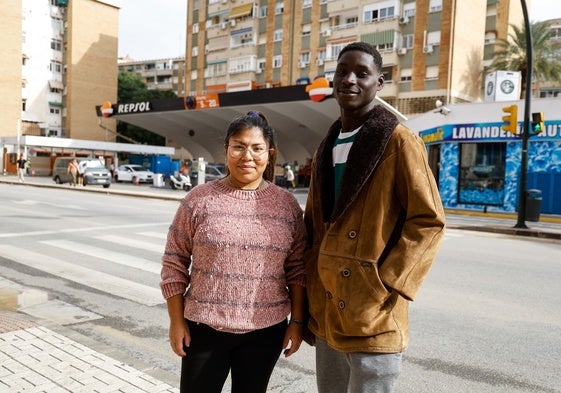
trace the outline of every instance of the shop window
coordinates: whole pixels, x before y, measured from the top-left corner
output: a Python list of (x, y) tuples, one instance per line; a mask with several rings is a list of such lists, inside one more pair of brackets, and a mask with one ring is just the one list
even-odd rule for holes
[(458, 202), (462, 204), (493, 205), (503, 205), (505, 192), (505, 177), (506, 143), (465, 143), (460, 145), (460, 173), (458, 198)]

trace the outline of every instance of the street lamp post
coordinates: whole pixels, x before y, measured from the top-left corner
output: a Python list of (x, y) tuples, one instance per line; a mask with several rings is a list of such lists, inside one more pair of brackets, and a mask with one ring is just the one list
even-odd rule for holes
[(526, 211), (526, 197), (527, 179), (528, 157), (528, 144), (530, 133), (530, 123), (529, 118), (530, 116), (531, 92), (533, 64), (533, 57), (532, 38), (526, 2), (525, 0), (521, 0), (521, 4), (523, 12), (525, 28), (526, 50), (526, 58), (527, 66), (526, 73), (525, 96), (525, 102), (524, 121), (522, 133), (522, 146), (519, 185), (518, 217), (515, 228), (528, 228), (525, 223)]

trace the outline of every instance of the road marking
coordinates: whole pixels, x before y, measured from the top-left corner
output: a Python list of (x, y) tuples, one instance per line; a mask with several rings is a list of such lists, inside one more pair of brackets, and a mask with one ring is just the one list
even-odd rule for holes
[(167, 233), (163, 232), (140, 232), (136, 234), (138, 234), (144, 236), (152, 237), (164, 240), (168, 239), (167, 238)]
[(165, 246), (163, 245), (156, 245), (142, 241), (115, 235), (103, 235), (101, 236), (95, 236), (96, 239), (102, 240), (134, 248), (141, 249), (158, 253), (163, 254)]
[(48, 240), (39, 242), (41, 243), (78, 253), (94, 257), (98, 259), (102, 259), (121, 265), (134, 268), (148, 272), (158, 274), (161, 272), (161, 266), (160, 262), (156, 262), (122, 253), (110, 251), (106, 249), (85, 244), (66, 240)]
[(8, 245), (0, 245), (0, 254), (5, 258), (10, 259), (16, 262), (92, 288), (145, 305), (150, 306), (164, 303), (161, 292), (158, 288), (147, 286), (97, 271), (79, 266), (74, 263), (64, 261), (50, 257), (46, 255), (26, 250), (19, 247)]
[(34, 200), (13, 200), (12, 202), (16, 204), (26, 205), (30, 205), (30, 206), (40, 204), (49, 206), (54, 207), (66, 209), (87, 210), (85, 207), (77, 205), (70, 205), (64, 204), (66, 205), (56, 204)]
[(52, 235), (63, 233), (73, 233), (93, 231), (101, 231), (129, 229), (150, 227), (157, 226), (164, 226), (168, 229), (170, 222), (162, 222), (160, 223), (138, 224), (115, 225), (109, 226), (85, 227), (73, 228), (69, 228), (58, 230), (33, 231), (29, 232), (9, 233), (4, 233), (0, 234), (0, 238), (27, 237), (31, 236)]

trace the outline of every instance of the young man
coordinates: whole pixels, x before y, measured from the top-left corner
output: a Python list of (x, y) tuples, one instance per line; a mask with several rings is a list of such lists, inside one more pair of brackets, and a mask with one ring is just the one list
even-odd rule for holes
[(312, 177), (305, 215), (309, 245), (306, 257), (307, 288), (310, 312), (309, 330), (315, 335), (318, 393), (355, 393), (392, 392), (401, 369), (402, 355), (408, 344), (408, 302), (414, 299), (437, 253), (444, 231), (444, 214), (435, 181), (427, 162), (425, 146), (418, 136), (399, 123), (393, 114), (375, 101), (376, 93), (383, 87), (382, 60), (377, 50), (368, 44), (358, 42), (347, 45), (340, 53), (333, 82), (334, 94), (340, 108), (340, 118), (331, 127), (315, 155), (312, 171)]

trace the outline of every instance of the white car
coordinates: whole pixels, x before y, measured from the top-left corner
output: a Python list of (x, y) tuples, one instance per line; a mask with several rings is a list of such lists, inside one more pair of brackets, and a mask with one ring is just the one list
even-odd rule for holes
[(128, 164), (126, 165), (122, 165), (118, 167), (115, 173), (115, 181), (120, 182), (129, 182), (138, 183), (136, 182), (150, 183), (153, 181), (154, 173), (149, 170), (144, 169), (141, 165)]

